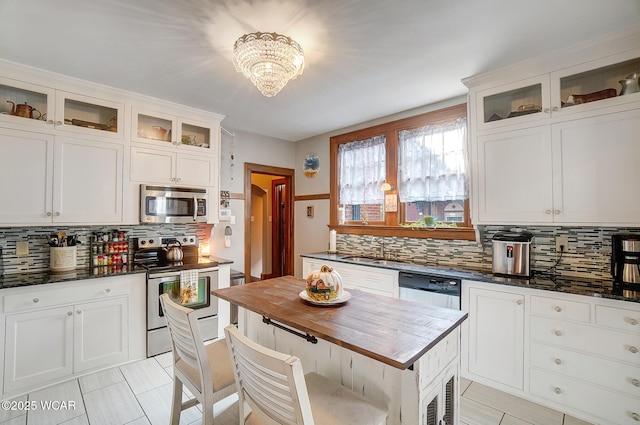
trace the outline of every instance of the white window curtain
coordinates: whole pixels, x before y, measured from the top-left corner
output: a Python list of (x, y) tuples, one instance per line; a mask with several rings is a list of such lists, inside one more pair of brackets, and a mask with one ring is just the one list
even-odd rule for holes
[(379, 187), (386, 180), (386, 138), (383, 134), (368, 139), (341, 144), (338, 148), (339, 179), (340, 193), (339, 203), (350, 205), (375, 204), (384, 202), (384, 193)]
[(401, 202), (461, 200), (468, 198), (468, 171), (466, 149), (466, 118), (462, 117), (449, 124), (437, 126), (430, 125), (416, 129), (399, 131), (398, 168), (398, 191)]

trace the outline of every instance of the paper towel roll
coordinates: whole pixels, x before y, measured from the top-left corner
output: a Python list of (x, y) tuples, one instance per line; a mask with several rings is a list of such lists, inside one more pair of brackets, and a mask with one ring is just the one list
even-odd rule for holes
[(330, 230), (329, 253), (330, 252), (336, 252), (336, 230)]

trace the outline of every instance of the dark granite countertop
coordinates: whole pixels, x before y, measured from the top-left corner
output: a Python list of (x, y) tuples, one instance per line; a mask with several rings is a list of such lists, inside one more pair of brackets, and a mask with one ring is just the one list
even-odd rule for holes
[(397, 270), (401, 272), (406, 272), (477, 281), (549, 291), (635, 302), (640, 302), (640, 289), (632, 290), (628, 288), (624, 288), (614, 283), (612, 279), (589, 279), (580, 277), (539, 275), (528, 279), (524, 279), (496, 276), (488, 270), (466, 269), (462, 266), (453, 269), (415, 262), (407, 262), (391, 261), (386, 264), (358, 261), (354, 261), (343, 257), (358, 254), (318, 252), (320, 253), (303, 254), (300, 256), (314, 259), (341, 262), (357, 265)]
[[(145, 273), (148, 271), (142, 267), (129, 267), (97, 266), (99, 267), (79, 268), (69, 272), (53, 273), (49, 271), (38, 271), (22, 273), (13, 273), (0, 276), (0, 289), (40, 285), (88, 279), (102, 278), (106, 277)], [(206, 261), (214, 261), (220, 264), (232, 264), (233, 261), (219, 257), (211, 256)]]
[(88, 279), (92, 279), (135, 274), (146, 273), (146, 270), (142, 268), (127, 268), (112, 272), (108, 265), (94, 268), (81, 268), (68, 272), (53, 273), (48, 271), (40, 271), (34, 272), (6, 274), (0, 278), (0, 288), (1, 289), (50, 284)]

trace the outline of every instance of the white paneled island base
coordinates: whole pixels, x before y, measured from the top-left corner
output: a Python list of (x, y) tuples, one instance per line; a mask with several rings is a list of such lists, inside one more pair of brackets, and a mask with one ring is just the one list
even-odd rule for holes
[(459, 326), (466, 317), (466, 312), (426, 306), (420, 304), (353, 290), (349, 301), (345, 305), (330, 307), (314, 306), (297, 297), (305, 282), (288, 276), (214, 291), (215, 295), (240, 306), (239, 327), (248, 337), (264, 346), (278, 351), (295, 355), (301, 359), (305, 373), (316, 372), (362, 395), (368, 399), (388, 409), (387, 424), (416, 424), (433, 425), (458, 423), (459, 380), (458, 375), (460, 353)]

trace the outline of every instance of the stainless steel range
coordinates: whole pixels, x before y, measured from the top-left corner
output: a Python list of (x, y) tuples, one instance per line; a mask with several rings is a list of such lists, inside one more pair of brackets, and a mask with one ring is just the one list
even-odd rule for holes
[[(147, 271), (147, 357), (171, 351), (171, 341), (160, 303), (159, 295), (167, 292), (175, 302), (197, 311), (201, 333), (205, 341), (218, 337), (218, 307), (216, 299), (211, 297), (211, 290), (218, 288), (218, 263), (207, 258), (200, 258), (198, 252), (198, 239), (196, 235), (176, 236), (167, 236), (157, 235), (133, 239), (135, 267), (144, 267)], [(177, 259), (182, 257), (182, 261), (168, 261)]]

